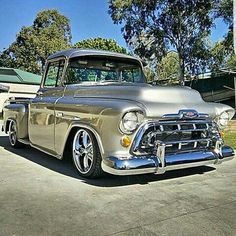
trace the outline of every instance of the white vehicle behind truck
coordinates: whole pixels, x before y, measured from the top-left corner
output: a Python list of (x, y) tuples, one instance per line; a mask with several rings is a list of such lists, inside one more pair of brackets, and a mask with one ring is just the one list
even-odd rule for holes
[(11, 98), (34, 98), (39, 88), (40, 82), (41, 80), (41, 76), (31, 73), (17, 69), (7, 68), (0, 67), (0, 112), (1, 114), (5, 103)]

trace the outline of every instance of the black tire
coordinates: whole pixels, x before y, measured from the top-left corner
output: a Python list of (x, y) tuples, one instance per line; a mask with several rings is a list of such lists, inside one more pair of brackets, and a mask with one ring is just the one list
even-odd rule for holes
[(17, 134), (17, 126), (15, 121), (13, 120), (11, 120), (9, 124), (8, 132), (10, 145), (14, 148), (22, 148), (24, 145), (18, 141)]
[(97, 141), (92, 132), (86, 129), (78, 129), (73, 138), (71, 151), (72, 149), (72, 157), (73, 163), (77, 170), (80, 176), (87, 178), (97, 178), (102, 177), (104, 173), (101, 167), (101, 162), (102, 160), (99, 148), (97, 142)]

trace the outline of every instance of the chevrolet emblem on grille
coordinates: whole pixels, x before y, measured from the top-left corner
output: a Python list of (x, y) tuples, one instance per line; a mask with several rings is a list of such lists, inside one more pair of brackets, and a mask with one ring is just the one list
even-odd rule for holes
[(208, 118), (209, 116), (208, 114), (202, 113), (198, 113), (196, 110), (192, 109), (181, 109), (183, 110), (178, 110), (180, 111), (176, 114), (166, 114), (162, 116), (162, 118), (169, 119), (186, 119), (203, 118)]
[(194, 118), (198, 117), (198, 112), (194, 110), (180, 110), (179, 113), (182, 118)]

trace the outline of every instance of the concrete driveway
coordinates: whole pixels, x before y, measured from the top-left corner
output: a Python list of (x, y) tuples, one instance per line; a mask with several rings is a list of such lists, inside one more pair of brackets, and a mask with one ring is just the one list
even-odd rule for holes
[(32, 148), (13, 150), (8, 143), (8, 138), (1, 133), (0, 138), (0, 235), (84, 235), (171, 235), (236, 235), (236, 160), (225, 163), (216, 167), (205, 167), (169, 172), (162, 176), (148, 175), (125, 177), (118, 177), (109, 175), (105, 178), (97, 180), (86, 180), (78, 176), (71, 163), (61, 161), (40, 152)]

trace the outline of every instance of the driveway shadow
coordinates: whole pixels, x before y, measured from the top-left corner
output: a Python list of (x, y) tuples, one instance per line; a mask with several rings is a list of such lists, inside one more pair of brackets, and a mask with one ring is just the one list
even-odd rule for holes
[(117, 176), (106, 174), (103, 178), (95, 179), (91, 179), (93, 180), (83, 178), (79, 176), (71, 161), (59, 160), (51, 156), (37, 150), (31, 147), (27, 147), (19, 149), (15, 149), (11, 147), (8, 140), (8, 136), (0, 136), (0, 146), (6, 150), (15, 154), (22, 158), (24, 158), (35, 163), (51, 170), (70, 177), (78, 179), (84, 183), (100, 187), (113, 187), (130, 185), (139, 184), (141, 185), (156, 181), (162, 181), (194, 175), (204, 174), (205, 173), (210, 172), (215, 170), (215, 168), (207, 166), (198, 167), (190, 168), (182, 170), (175, 170), (166, 172), (164, 175), (155, 175), (151, 174), (130, 176)]

